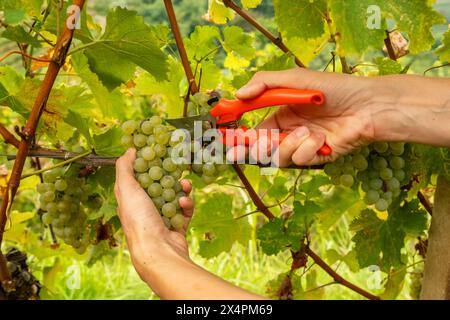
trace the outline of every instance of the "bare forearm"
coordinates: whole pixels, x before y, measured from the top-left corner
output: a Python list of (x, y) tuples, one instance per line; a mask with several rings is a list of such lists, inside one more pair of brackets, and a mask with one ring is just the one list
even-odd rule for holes
[(374, 80), (373, 116), (376, 140), (413, 142), (439, 146), (450, 147), (450, 79), (444, 78), (429, 78), (417, 76), (392, 76), (388, 77), (381, 77)]
[(162, 253), (160, 249), (158, 256), (152, 256), (146, 264), (145, 270), (140, 274), (157, 295), (163, 299), (172, 300), (182, 300), (186, 299), (201, 300), (256, 300), (265, 298), (246, 291), (223, 280), (211, 273), (203, 269), (191, 261), (170, 252)]

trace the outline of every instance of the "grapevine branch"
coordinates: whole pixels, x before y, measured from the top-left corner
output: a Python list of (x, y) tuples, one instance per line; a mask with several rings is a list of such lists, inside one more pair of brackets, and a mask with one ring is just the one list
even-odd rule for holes
[(390, 35), (389, 31), (386, 31), (386, 36), (387, 36), (384, 40), (384, 42), (386, 46), (387, 51), (390, 59), (394, 61), (397, 61), (397, 58), (393, 46)]
[(260, 32), (267, 38), (275, 45), (285, 53), (293, 55), (295, 59), (295, 63), (300, 67), (304, 68), (306, 67), (304, 63), (290, 51), (290, 50), (283, 42), (281, 38), (274, 35), (266, 28), (262, 25), (256, 20), (252, 17), (244, 10), (231, 0), (223, 0), (223, 3), (234, 11), (245, 20)]
[(421, 191), (420, 190), (417, 194), (417, 196), (419, 200), (422, 205), (430, 215), (431, 217), (433, 213), (433, 207), (431, 203), (429, 201)]
[[(32, 107), (30, 115), (22, 132), (21, 139), (18, 148), (17, 157), (14, 163), (11, 176), (8, 183), (0, 210), (0, 246), (2, 241), (4, 230), (7, 220), (7, 212), (10, 204), (13, 200), (19, 186), (21, 177), (25, 162), (41, 116), (46, 106), (47, 101), (60, 69), (64, 64), (67, 53), (72, 41), (74, 30), (65, 25), (63, 32), (61, 33), (55, 46), (53, 57), (49, 63), (48, 69), (36, 99)], [(85, 0), (73, 0), (73, 5), (77, 6), (80, 10), (84, 7)], [(5, 272), (5, 270), (1, 270), (0, 278)], [(4, 280), (2, 276), (0, 281)], [(1, 265), (0, 269), (4, 269)]]
[(9, 131), (0, 123), (0, 134), (3, 138), (6, 143), (12, 145), (17, 148), (19, 147), (20, 141)]
[(307, 255), (311, 257), (317, 265), (318, 265), (329, 275), (338, 283), (367, 298), (371, 300), (380, 300), (380, 297), (374, 295), (355, 285), (351, 283), (342, 277), (337, 273), (323, 260), (313, 251), (311, 250), (309, 246), (306, 246), (306, 251)]
[(197, 93), (198, 89), (189, 61), (182, 38), (181, 32), (180, 32), (175, 13), (172, 2), (171, 0), (164, 0), (164, 2), (171, 27), (174, 36), (176, 41), (177, 46), (182, 62), (183, 67), (188, 80), (189, 85), (191, 93)]

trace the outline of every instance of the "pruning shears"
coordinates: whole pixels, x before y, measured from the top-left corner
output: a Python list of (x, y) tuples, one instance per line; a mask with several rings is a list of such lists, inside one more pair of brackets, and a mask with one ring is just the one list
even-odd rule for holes
[[(184, 129), (193, 132), (195, 121), (205, 121), (209, 123), (211, 127), (217, 129), (223, 133), (228, 129), (241, 129), (241, 134), (245, 134), (247, 130), (246, 126), (239, 125), (239, 121), (245, 113), (259, 109), (276, 106), (289, 105), (300, 108), (304, 105), (310, 105), (321, 106), (325, 100), (323, 93), (319, 91), (313, 90), (285, 89), (269, 89), (256, 98), (247, 100), (236, 100), (220, 99), (214, 107), (205, 115), (201, 115), (176, 119), (168, 119), (167, 122), (179, 129)], [(246, 146), (250, 146), (257, 142), (260, 137), (257, 130), (257, 135), (246, 135), (244, 140)], [(325, 143), (318, 152), (319, 155), (328, 156), (332, 153), (332, 149)], [(277, 140), (271, 143), (279, 144), (287, 137), (288, 133), (279, 133)], [(222, 141), (228, 145), (237, 145), (238, 137), (235, 137), (234, 141)]]

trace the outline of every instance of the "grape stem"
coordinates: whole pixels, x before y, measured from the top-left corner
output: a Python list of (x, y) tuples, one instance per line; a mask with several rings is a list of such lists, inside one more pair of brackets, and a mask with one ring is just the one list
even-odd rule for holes
[(22, 175), (20, 179), (24, 179), (35, 175), (41, 174), (47, 171), (49, 171), (56, 168), (65, 166), (66, 165), (74, 162), (79, 159), (83, 158), (91, 154), (92, 152), (93, 151), (89, 151), (78, 155), (74, 157), (56, 164), (46, 168), (38, 170), (28, 173)]

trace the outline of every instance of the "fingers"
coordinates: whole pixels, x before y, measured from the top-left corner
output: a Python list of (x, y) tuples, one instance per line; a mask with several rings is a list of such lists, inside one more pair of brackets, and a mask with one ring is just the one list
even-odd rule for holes
[(302, 166), (300, 165), (307, 166), (317, 164), (322, 162), (323, 159), (324, 158), (318, 155), (318, 151), (325, 143), (325, 135), (320, 133), (314, 133), (309, 136), (295, 151), (292, 156), (292, 161), (295, 165)]
[(192, 185), (190, 181), (185, 179), (184, 179), (179, 182), (181, 183), (184, 193), (187, 195), (189, 195), (192, 189)]
[(290, 165), (293, 161), (292, 157), (296, 150), (311, 136), (309, 129), (306, 127), (298, 127), (286, 137), (275, 152), (273, 156), (273, 161), (277, 167), (286, 167)]
[(164, 225), (156, 208), (143, 188), (141, 188), (134, 176), (134, 170), (133, 166), (136, 155), (136, 149), (129, 149), (122, 157), (117, 160), (116, 165), (116, 181), (114, 189), (118, 205), (118, 214), (122, 224), (125, 233), (130, 237), (141, 236), (152, 233), (156, 234), (161, 231)]

